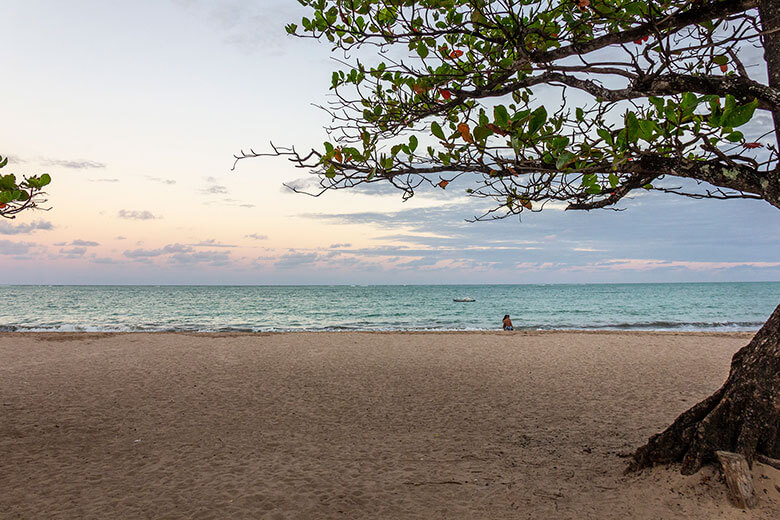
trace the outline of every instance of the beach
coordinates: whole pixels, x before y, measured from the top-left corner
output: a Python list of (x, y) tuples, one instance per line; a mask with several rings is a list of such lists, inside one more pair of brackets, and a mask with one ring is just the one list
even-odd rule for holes
[(628, 453), (672, 422), (676, 416), (718, 388), (727, 377), (731, 356), (751, 339), (750, 333), (517, 331), (505, 332), (367, 333), (2, 333), (0, 344), (0, 518), (473, 518), (650, 519), (777, 518), (780, 514), (780, 471), (755, 463), (754, 478), (760, 501), (758, 508), (746, 513), (730, 505), (719, 472), (710, 466), (686, 478), (672, 465), (623, 476)]

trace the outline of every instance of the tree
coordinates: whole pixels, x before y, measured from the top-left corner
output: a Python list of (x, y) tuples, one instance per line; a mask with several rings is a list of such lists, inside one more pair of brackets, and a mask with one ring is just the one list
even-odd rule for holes
[[(289, 24), (287, 33), (330, 41), (345, 69), (333, 72), (330, 137), (322, 149), (300, 154), (295, 148), (273, 147), (273, 153), (241, 152), (235, 160), (266, 155), (284, 156), (318, 176), (321, 192), (377, 182), (391, 183), (409, 197), (423, 184), (444, 189), (456, 181), (472, 196), (491, 200), (494, 206), (478, 219), (500, 218), (563, 203), (569, 210), (614, 209), (623, 198), (642, 189), (698, 198), (747, 198), (763, 200), (780, 209), (780, 168), (777, 161), (780, 132), (780, 0), (299, 0), (312, 11), (299, 25)], [(780, 456), (780, 306), (753, 339), (733, 357), (730, 376), (721, 389), (686, 412), (634, 454), (632, 469), (681, 460), (683, 473), (693, 474), (719, 450), (742, 452), (750, 462), (758, 455)], [(758, 113), (773, 119), (765, 128), (748, 124)]]
[[(39, 176), (24, 177), (21, 182), (17, 181), (15, 174), (0, 175), (0, 217), (11, 219), (15, 218), (16, 214), (28, 209), (33, 209), (37, 207), (39, 203), (46, 202), (40, 199), (44, 193), (40, 190), (51, 182), (51, 177), (45, 173)], [(0, 169), (4, 168), (8, 163), (8, 157), (4, 157), (0, 156)]]

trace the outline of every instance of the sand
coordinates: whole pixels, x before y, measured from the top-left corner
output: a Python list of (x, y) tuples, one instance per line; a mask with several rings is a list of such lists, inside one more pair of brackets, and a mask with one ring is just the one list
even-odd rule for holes
[(719, 472), (710, 467), (689, 478), (679, 475), (679, 467), (663, 467), (623, 477), (627, 460), (618, 453), (638, 446), (687, 408), (719, 387), (727, 375), (731, 355), (750, 339), (746, 334), (563, 332), (488, 333), (119, 334), (0, 334), (0, 518), (265, 518), (501, 519), (505, 518), (652, 519), (779, 518), (780, 472), (756, 463), (754, 478), (761, 506), (746, 513), (729, 505)]

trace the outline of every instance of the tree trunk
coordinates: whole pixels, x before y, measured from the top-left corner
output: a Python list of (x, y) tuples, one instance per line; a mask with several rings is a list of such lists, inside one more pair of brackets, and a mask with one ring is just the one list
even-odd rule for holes
[(638, 449), (628, 470), (633, 471), (657, 464), (682, 461), (681, 473), (692, 474), (698, 471), (703, 463), (716, 460), (715, 452), (719, 450), (741, 453), (750, 464), (758, 453), (774, 458), (780, 458), (780, 305), (769, 319), (748, 345), (739, 350), (732, 358), (731, 369), (728, 379), (719, 390), (681, 415), (664, 432), (652, 436), (646, 445)]

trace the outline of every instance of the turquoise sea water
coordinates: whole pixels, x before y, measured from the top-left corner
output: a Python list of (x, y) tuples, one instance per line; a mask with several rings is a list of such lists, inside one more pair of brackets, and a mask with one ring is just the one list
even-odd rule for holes
[[(4, 304), (0, 306), (0, 331), (253, 331), (352, 330), (482, 330), (499, 328), (504, 314), (510, 314), (517, 329), (602, 329), (748, 331), (757, 330), (780, 302), (780, 282), (762, 283), (616, 284), (563, 285), (305, 286), (1, 286)], [(455, 303), (452, 298), (473, 297), (474, 303)]]

